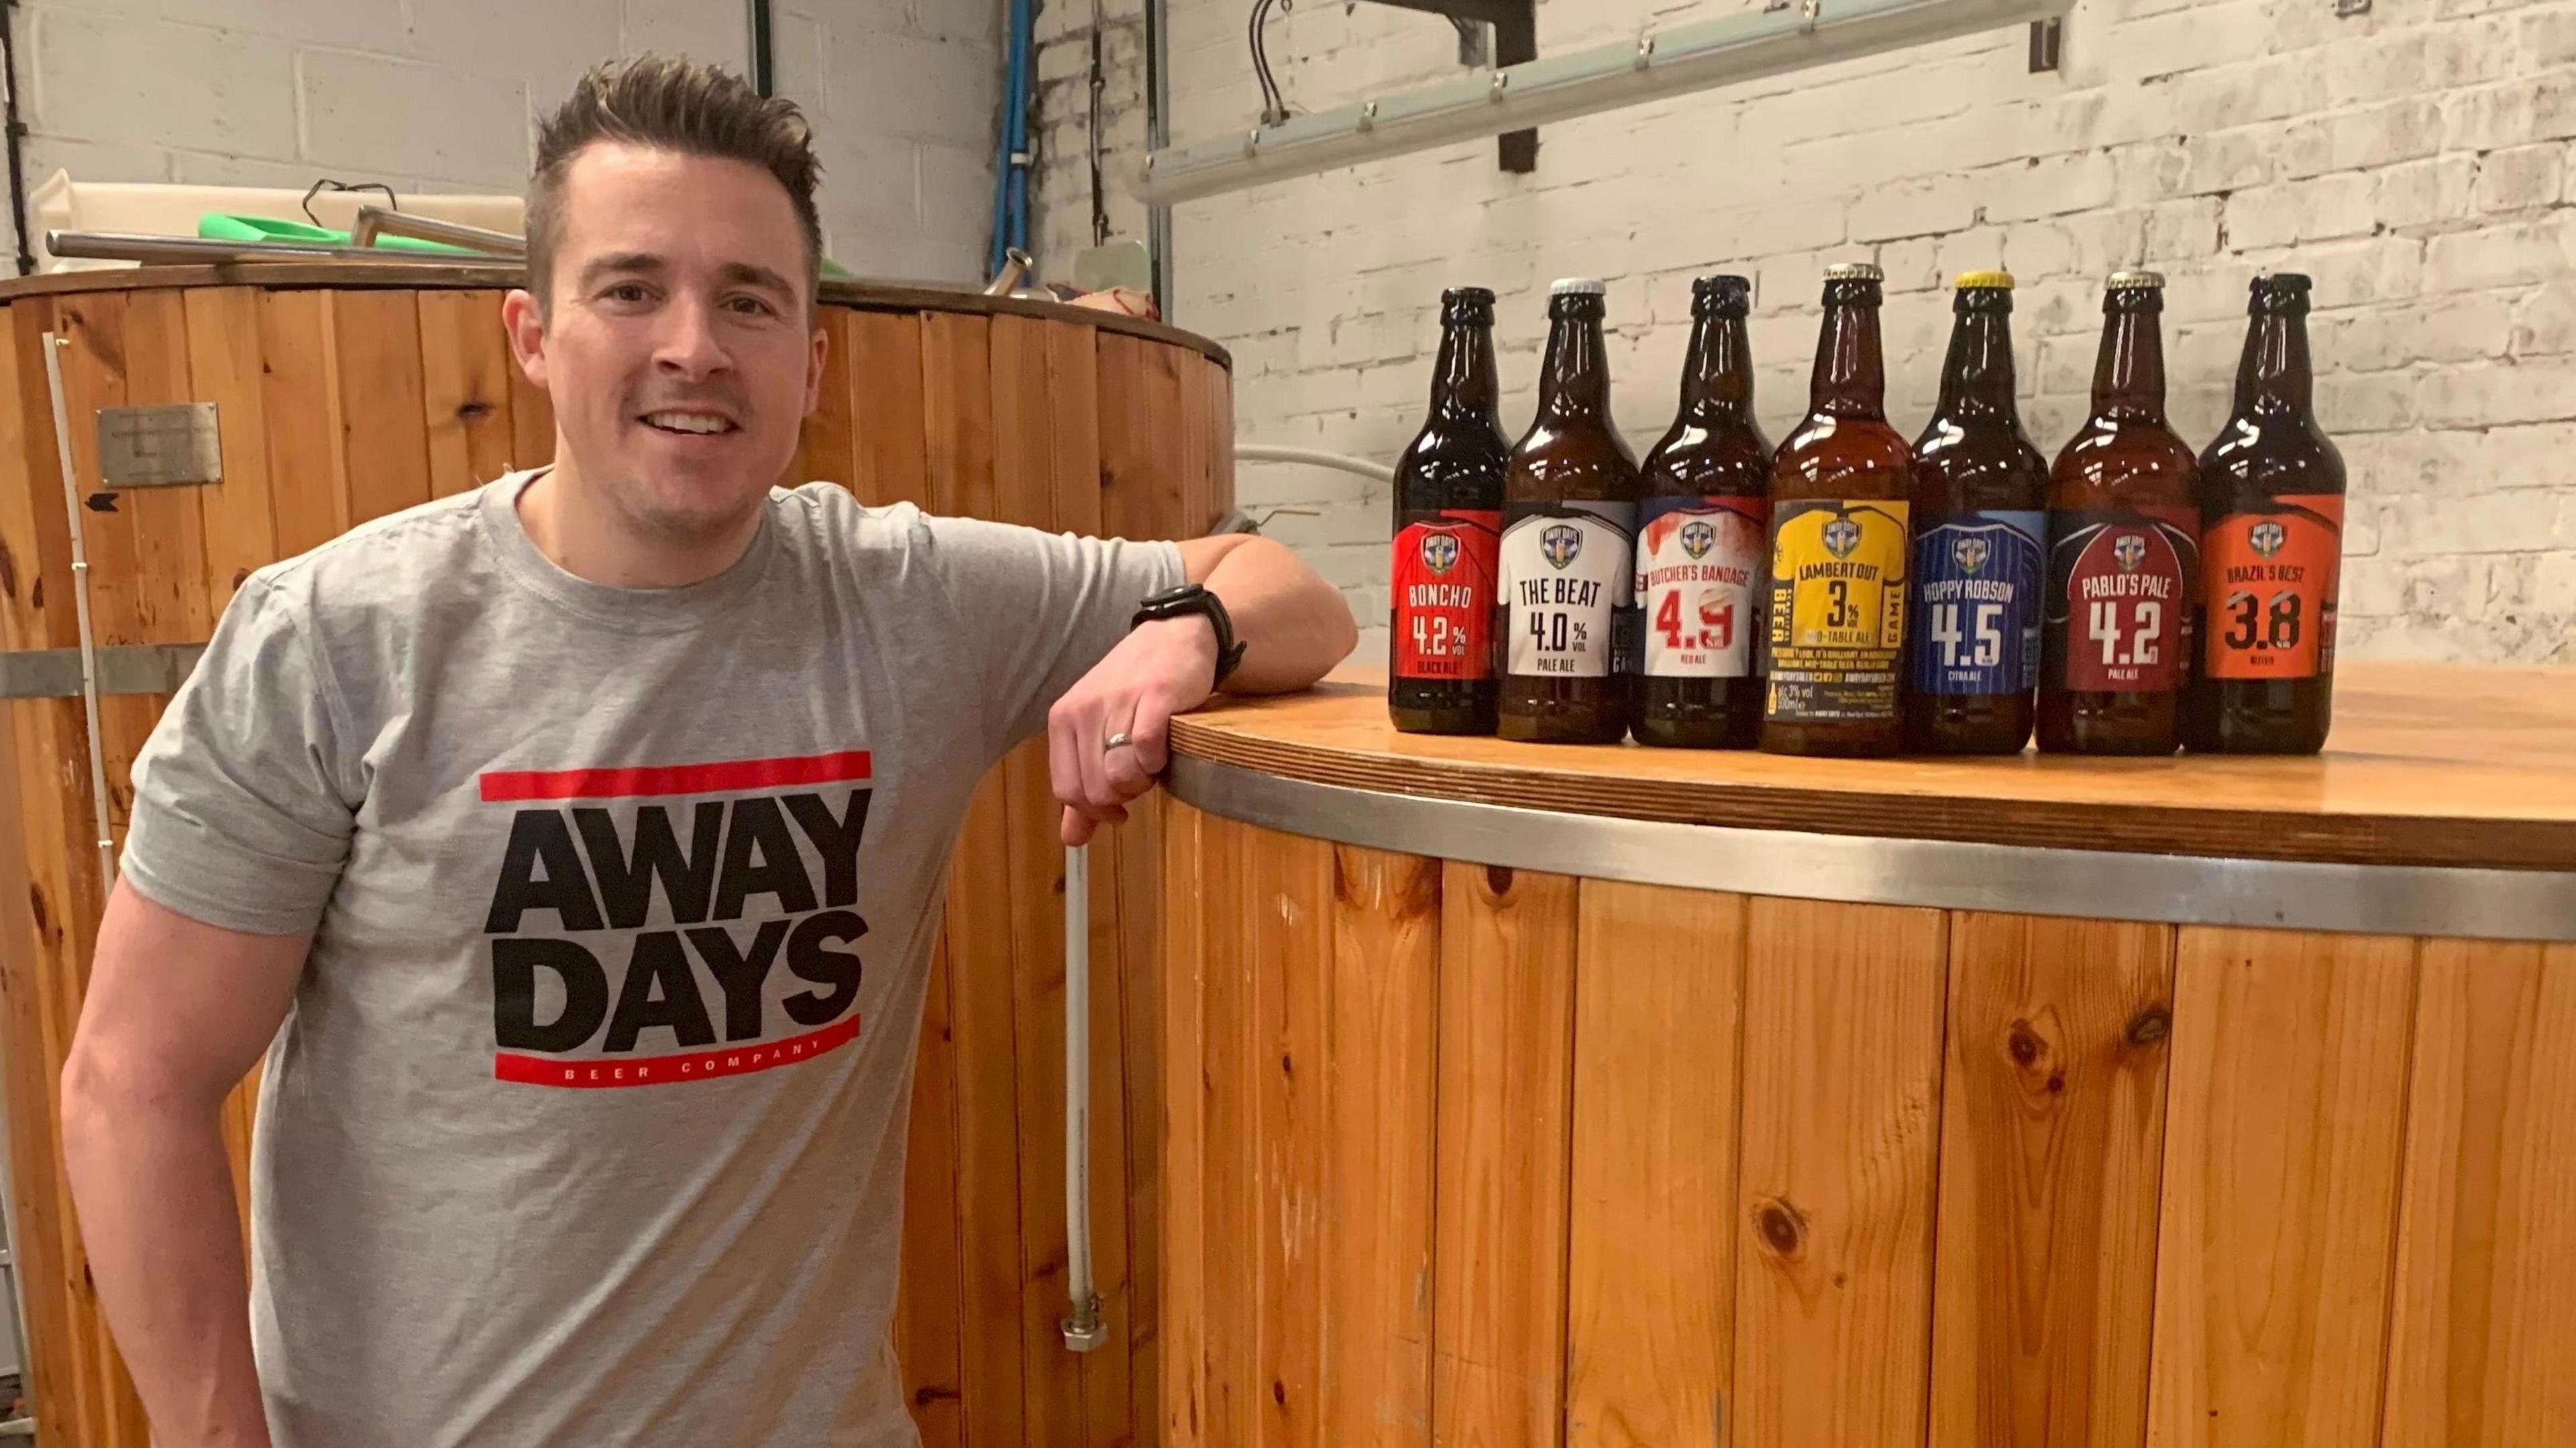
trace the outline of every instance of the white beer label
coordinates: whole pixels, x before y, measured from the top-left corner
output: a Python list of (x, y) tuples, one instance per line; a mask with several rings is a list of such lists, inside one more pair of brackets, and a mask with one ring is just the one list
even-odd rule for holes
[(1767, 499), (1732, 498), (1647, 500), (1639, 546), (1636, 591), (1643, 603), (1644, 671), (1649, 676), (1696, 678), (1746, 677), (1753, 672), (1753, 641), (1760, 636), (1762, 586), (1767, 580)]
[(1633, 603), (1633, 503), (1577, 500), (1558, 504), (1511, 504), (1501, 546), (1502, 593), (1509, 616), (1508, 673), (1543, 678), (1601, 678), (1625, 664), (1614, 633), (1618, 616)]

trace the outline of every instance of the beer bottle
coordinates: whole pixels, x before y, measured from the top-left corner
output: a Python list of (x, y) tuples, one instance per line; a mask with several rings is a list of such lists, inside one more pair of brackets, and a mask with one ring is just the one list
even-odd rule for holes
[(2017, 411), (2010, 325), (2013, 279), (2006, 271), (1977, 271), (1958, 276), (1954, 296), (1954, 327), (1935, 414), (1914, 447), (1914, 558), (1905, 716), (1908, 748), (1921, 753), (2018, 754), (2031, 739), (2040, 654), (2040, 598), (2045, 569), (2048, 463), (2023, 433)]
[(1842, 264), (1826, 270), (1823, 323), (1811, 383), (1811, 409), (1779, 448), (1772, 469), (1773, 518), (1765, 644), (1766, 700), (1760, 747), (1776, 753), (1819, 755), (1892, 755), (1903, 745), (1897, 681), (1904, 642), (1912, 469), (1906, 441), (1886, 422), (1879, 313), (1883, 272), (1872, 264)]
[(2107, 320), (2092, 386), (2093, 413), (2055, 460), (2050, 493), (2050, 573), (2045, 606), (2043, 682), (2037, 732), (2043, 750), (2097, 754), (2167, 755), (2177, 747), (2180, 692), (2190, 669), (2190, 594), (2199, 575), (2196, 464), (2190, 451), (2166, 424), (2160, 328), (2162, 277), (2152, 272), (2119, 272), (2109, 278), (2103, 307)]
[(2329, 729), (2345, 480), (2341, 454), (2317, 427), (2312, 410), (2312, 372), (2305, 324), (2311, 283), (2305, 275), (2280, 272), (2252, 283), (2250, 326), (2237, 377), (2233, 415), (2200, 460), (2203, 569), (2197, 620), (2205, 651), (2185, 702), (2185, 743), (2194, 750), (2243, 753), (2312, 753), (2321, 749)]
[(1566, 743), (1616, 743), (1629, 731), (1637, 611), (1633, 605), (1633, 543), (1639, 484), (1638, 465), (1610, 419), (1608, 366), (1603, 344), (1604, 284), (1575, 278), (1555, 283), (1550, 301), (1551, 332), (1542, 368), (1536, 421), (1511, 454), (1505, 497), (1500, 576), (1507, 617), (1507, 667), (1500, 692), (1498, 734), (1504, 739)]
[(1751, 284), (1741, 275), (1702, 277), (1693, 284), (1694, 330), (1685, 362), (1677, 420), (1645, 458), (1635, 593), (1644, 623), (1636, 737), (1643, 745), (1750, 748), (1760, 729), (1760, 689), (1754, 666), (1767, 575), (1770, 449), (1753, 416), (1753, 381), (1746, 324)]
[(1440, 344), (1427, 422), (1397, 464), (1394, 488), (1389, 712), (1398, 731), (1436, 734), (1491, 734), (1496, 728), (1496, 682), (1492, 655), (1501, 508), (1511, 445), (1501, 426), (1493, 333), (1494, 293), (1480, 287), (1444, 292)]

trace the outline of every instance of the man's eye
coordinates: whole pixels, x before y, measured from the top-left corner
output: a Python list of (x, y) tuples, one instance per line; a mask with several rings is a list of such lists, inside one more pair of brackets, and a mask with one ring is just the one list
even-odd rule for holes
[(621, 302), (640, 302), (646, 299), (646, 290), (641, 284), (630, 282), (617, 284), (609, 288), (605, 294), (609, 299)]
[(772, 310), (768, 303), (759, 298), (751, 296), (737, 296), (728, 303), (729, 308), (743, 315), (769, 315)]

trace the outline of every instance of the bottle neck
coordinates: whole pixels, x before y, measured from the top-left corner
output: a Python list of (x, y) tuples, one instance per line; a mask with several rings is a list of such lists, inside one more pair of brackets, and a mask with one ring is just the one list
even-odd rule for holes
[(1817, 413), (1845, 417), (1884, 420), (1884, 379), (1880, 322), (1877, 306), (1853, 301), (1829, 301), (1818, 347), (1811, 386), (1811, 409)]
[(2098, 417), (2161, 423), (2165, 412), (2165, 380), (2159, 320), (2154, 310), (2114, 310), (2102, 340), (2092, 390), (2092, 407)]
[(1492, 328), (1474, 323), (1457, 323), (1445, 327), (1438, 355), (1431, 394), (1431, 407), (1434, 414), (1498, 418), (1500, 390)]
[(1958, 316), (1941, 378), (1938, 414), (1955, 418), (2009, 418), (2014, 414), (2016, 381), (2008, 313), (1977, 309)]
[(1608, 415), (1610, 374), (1605, 353), (1603, 323), (1597, 318), (1565, 317), (1554, 321), (1541, 374), (1538, 411), (1544, 418), (1559, 419), (1584, 414), (1605, 419)]
[(2304, 315), (2257, 314), (2252, 319), (2236, 379), (2235, 408), (2241, 414), (2290, 413), (2305, 416), (2312, 411), (2313, 379)]
[(1679, 411), (1684, 417), (1707, 422), (1747, 422), (1751, 420), (1753, 383), (1748, 327), (1742, 316), (1715, 315), (1699, 319), (1692, 335), (1682, 376)]

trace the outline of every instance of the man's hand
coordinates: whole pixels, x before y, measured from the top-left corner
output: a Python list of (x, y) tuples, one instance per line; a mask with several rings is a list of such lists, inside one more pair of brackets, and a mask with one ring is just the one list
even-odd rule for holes
[[(1167, 763), (1171, 716), (1198, 707), (1210, 696), (1217, 660), (1215, 629), (1207, 619), (1196, 616), (1148, 623), (1134, 630), (1053, 707), (1049, 730), (1051, 776), (1055, 796), (1065, 806), (1061, 834), (1068, 846), (1086, 844), (1101, 824), (1123, 822), (1127, 804), (1150, 790)], [(1224, 687), (1233, 694), (1285, 693), (1308, 687), (1348, 655), (1356, 643), (1357, 629), (1342, 595), (1277, 541), (1241, 534), (1181, 542), (1186, 580), (1204, 585), (1222, 601), (1245, 653)]]
[(1087, 843), (1100, 825), (1124, 822), (1128, 802), (1148, 792), (1167, 763), (1169, 722), (1173, 715), (1198, 706), (1211, 695), (1217, 659), (1214, 625), (1201, 616), (1145, 623), (1132, 632), (1053, 706), (1049, 722), (1050, 770), (1055, 796), (1065, 805), (1060, 834), (1069, 847)]

